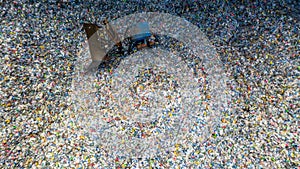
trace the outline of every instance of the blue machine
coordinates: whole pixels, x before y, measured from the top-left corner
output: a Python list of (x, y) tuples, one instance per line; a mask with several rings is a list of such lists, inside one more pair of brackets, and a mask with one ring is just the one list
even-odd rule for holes
[(131, 38), (131, 41), (129, 47), (128, 52), (131, 53), (133, 48), (136, 47), (139, 49), (147, 46), (150, 47), (153, 45), (154, 45), (154, 41), (152, 41), (150, 40), (152, 36), (154, 36), (151, 32), (149, 27), (149, 23), (147, 22), (139, 22), (141, 23), (137, 23), (134, 27), (134, 34)]
[(139, 41), (145, 40), (151, 36), (152, 35), (150, 31), (149, 24), (146, 22), (140, 22), (142, 23), (138, 23), (136, 26), (137, 31), (135, 35), (133, 36), (132, 40), (136, 42)]

